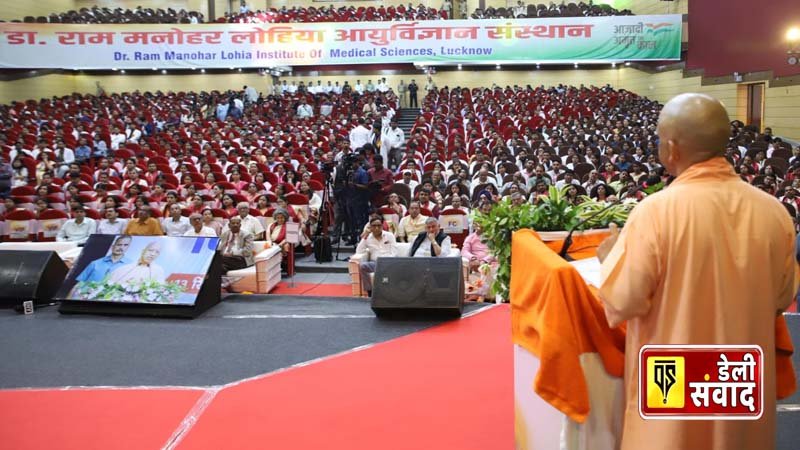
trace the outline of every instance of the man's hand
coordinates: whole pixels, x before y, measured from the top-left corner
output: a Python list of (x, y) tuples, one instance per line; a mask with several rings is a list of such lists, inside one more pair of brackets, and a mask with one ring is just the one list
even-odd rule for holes
[(597, 256), (601, 264), (606, 258), (617, 241), (619, 236), (619, 229), (617, 225), (612, 222), (609, 227), (611, 233), (598, 247), (597, 252)]
[(435, 236), (437, 236), (433, 233), (427, 233), (427, 238), (430, 242), (435, 243)]

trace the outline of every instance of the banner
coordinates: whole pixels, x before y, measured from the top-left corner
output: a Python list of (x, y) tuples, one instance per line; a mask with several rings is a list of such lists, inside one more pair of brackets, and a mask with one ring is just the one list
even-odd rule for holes
[(218, 244), (218, 237), (184, 237), (108, 235), (95, 234), (90, 236), (80, 256), (71, 269), (56, 298), (68, 300), (185, 305), (193, 305), (204, 281)]
[(620, 61), (680, 59), (682, 16), (678, 15), (637, 16), (428, 21), (406, 22), (291, 23), (287, 24), (95, 25), (0, 23), (0, 68), (121, 69), (254, 68), (306, 65), (341, 65), (387, 63), (456, 64), (612, 62)]

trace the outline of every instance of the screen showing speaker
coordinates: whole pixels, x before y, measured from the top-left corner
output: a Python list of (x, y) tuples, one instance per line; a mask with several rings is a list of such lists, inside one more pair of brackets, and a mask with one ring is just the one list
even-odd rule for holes
[(208, 237), (125, 236), (96, 235), (91, 236), (60, 289), (56, 297), (65, 300), (178, 305), (194, 305), (215, 253), (219, 238)]

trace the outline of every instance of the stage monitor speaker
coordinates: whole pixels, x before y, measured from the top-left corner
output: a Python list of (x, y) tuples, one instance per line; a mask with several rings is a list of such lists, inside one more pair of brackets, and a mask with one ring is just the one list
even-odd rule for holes
[(440, 258), (386, 257), (377, 260), (373, 286), (371, 307), (378, 317), (400, 317), (405, 315), (435, 317), (460, 317), (463, 311), (464, 297), (464, 284), (461, 257), (448, 257)]
[(26, 301), (32, 301), (36, 304), (45, 304), (51, 302), (68, 273), (68, 268), (55, 251), (1, 250), (0, 255), (0, 306), (5, 307), (19, 306)]

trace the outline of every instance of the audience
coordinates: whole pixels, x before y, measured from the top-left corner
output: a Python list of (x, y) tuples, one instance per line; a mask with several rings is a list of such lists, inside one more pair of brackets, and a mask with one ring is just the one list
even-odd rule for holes
[(101, 7), (94, 6), (90, 8), (82, 8), (76, 11), (72, 10), (62, 13), (52, 13), (49, 17), (41, 16), (37, 17), (27, 16), (22, 21), (28, 23), (57, 23), (80, 24), (127, 24), (188, 23), (203, 23), (203, 14), (195, 11), (187, 11), (183, 9), (176, 11), (171, 8), (165, 10), (160, 8), (156, 9), (138, 7), (134, 10), (129, 9)]
[(499, 8), (489, 7), (484, 10), (480, 8), (476, 9), (471, 16), (472, 19), (526, 18), (549, 17), (571, 17), (594, 16), (617, 16), (632, 15), (631, 10), (618, 10), (606, 4), (593, 5), (591, 2), (587, 3), (581, 2), (577, 4), (573, 3), (562, 2), (559, 4), (550, 1), (549, 5), (541, 4), (526, 4), (522, 1), (518, 1), (516, 6), (505, 8), (501, 7)]
[(372, 285), (371, 274), (375, 272), (377, 258), (382, 257), (391, 257), (398, 256), (395, 236), (389, 231), (384, 231), (384, 218), (380, 215), (376, 214), (370, 217), (368, 230), (363, 232), (356, 249), (356, 253), (368, 253), (368, 258), (360, 262), (359, 268), (361, 276), (362, 289), (370, 296), (372, 292)]
[(238, 216), (234, 216), (229, 220), (227, 228), (223, 230), (220, 238), (219, 247), (222, 257), (222, 264), (224, 272), (246, 268), (254, 264), (254, 238), (253, 234), (246, 230), (242, 230), (242, 219)]
[(83, 245), (92, 233), (96, 232), (97, 224), (93, 219), (87, 218), (85, 210), (81, 205), (73, 210), (73, 214), (74, 218), (67, 220), (60, 229), (56, 237), (56, 241), (63, 242), (76, 242)]

